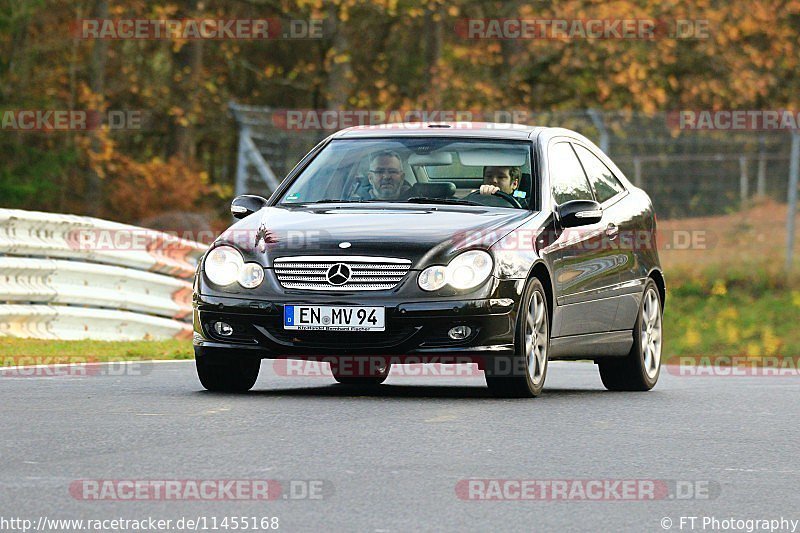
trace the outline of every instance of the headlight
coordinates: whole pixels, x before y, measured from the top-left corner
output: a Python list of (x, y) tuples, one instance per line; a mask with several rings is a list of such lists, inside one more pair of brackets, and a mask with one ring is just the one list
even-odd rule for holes
[(224, 286), (230, 285), (239, 279), (239, 275), (244, 265), (243, 256), (235, 249), (228, 246), (219, 246), (211, 251), (206, 257), (204, 268), (206, 275), (211, 282), (217, 285)]
[(231, 246), (220, 246), (213, 249), (206, 257), (204, 264), (204, 271), (209, 280), (217, 286), (227, 286), (238, 281), (244, 288), (254, 288), (261, 284), (264, 278), (263, 267), (256, 263), (245, 263), (240, 252)]
[(469, 289), (477, 286), (486, 280), (492, 272), (492, 257), (486, 252), (478, 250), (473, 250), (461, 254), (451, 261), (447, 267), (447, 283), (457, 289)]
[(459, 255), (450, 262), (446, 267), (437, 265), (427, 268), (421, 272), (418, 281), (420, 288), (427, 291), (437, 290), (447, 284), (456, 289), (463, 290), (473, 288), (484, 282), (491, 274), (493, 265), (492, 258), (489, 253), (479, 250), (472, 250)]
[(424, 269), (420, 274), (418, 281), (420, 288), (427, 291), (434, 291), (443, 287), (446, 283), (446, 267), (438, 265)]
[(256, 263), (246, 263), (243, 268), (240, 275), (239, 282), (244, 288), (254, 288), (261, 284), (264, 278), (264, 270), (262, 266)]

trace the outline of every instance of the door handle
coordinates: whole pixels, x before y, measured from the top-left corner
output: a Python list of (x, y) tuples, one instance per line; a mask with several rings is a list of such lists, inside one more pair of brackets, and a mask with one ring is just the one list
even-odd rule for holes
[(606, 229), (606, 234), (610, 239), (614, 239), (618, 236), (619, 232), (619, 230), (618, 226), (612, 223), (609, 223)]

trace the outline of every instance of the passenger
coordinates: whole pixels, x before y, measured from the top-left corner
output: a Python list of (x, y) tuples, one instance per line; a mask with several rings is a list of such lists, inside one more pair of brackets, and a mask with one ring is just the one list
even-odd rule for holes
[(498, 191), (511, 195), (516, 191), (520, 184), (521, 171), (519, 167), (508, 167), (488, 166), (483, 169), (484, 184), (479, 188), (479, 193), (483, 195), (491, 195)]

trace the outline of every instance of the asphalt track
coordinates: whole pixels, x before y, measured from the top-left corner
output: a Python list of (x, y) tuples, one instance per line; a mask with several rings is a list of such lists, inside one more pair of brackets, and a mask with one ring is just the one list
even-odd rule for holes
[[(594, 365), (587, 363), (552, 363), (543, 396), (533, 400), (503, 400), (490, 397), (480, 374), (392, 376), (385, 385), (370, 391), (336, 384), (328, 377), (294, 377), (265, 361), (254, 391), (240, 396), (203, 392), (190, 361), (102, 367), (84, 376), (0, 374), (0, 531), (20, 531), (20, 523), (2, 522), (17, 517), (41, 528), (40, 519), (172, 519), (171, 532), (179, 519), (203, 520), (197, 529), (232, 531), (232, 521), (221, 527), (223, 517), (244, 517), (260, 519), (278, 517), (279, 531), (660, 531), (744, 531), (754, 522), (729, 523), (746, 529), (723, 529), (726, 520), (800, 520), (800, 423), (800, 377), (680, 376), (664, 369), (657, 387), (649, 393), (612, 393), (604, 390)], [(188, 500), (189, 491), (168, 499), (149, 496), (121, 499), (125, 481), (152, 486), (167, 480), (200, 480), (268, 480), (271, 500), (233, 499), (222, 490), (222, 501)], [(526, 480), (528, 489), (538, 479), (540, 491), (518, 499), (515, 482), (497, 481), (469, 485), (469, 479)], [(623, 498), (612, 482), (634, 484), (634, 492)], [(504, 501), (468, 499), (495, 496), (500, 486)], [(552, 487), (569, 487), (567, 498)], [(693, 530), (687, 517), (696, 517)]]

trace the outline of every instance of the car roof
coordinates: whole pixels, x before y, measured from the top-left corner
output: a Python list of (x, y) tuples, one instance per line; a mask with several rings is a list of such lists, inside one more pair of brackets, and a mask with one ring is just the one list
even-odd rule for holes
[(534, 139), (543, 128), (537, 126), (503, 123), (469, 122), (407, 122), (390, 124), (351, 127), (334, 133), (330, 138), (371, 138), (403, 136), (448, 137), (461, 137), (495, 139)]
[(341, 130), (329, 136), (326, 140), (339, 139), (410, 137), (438, 137), (513, 140), (529, 140), (542, 145), (547, 145), (552, 138), (565, 137), (580, 141), (598, 150), (595, 144), (583, 135), (575, 131), (559, 127), (548, 127), (506, 123), (470, 122), (406, 122), (380, 125), (356, 126)]

